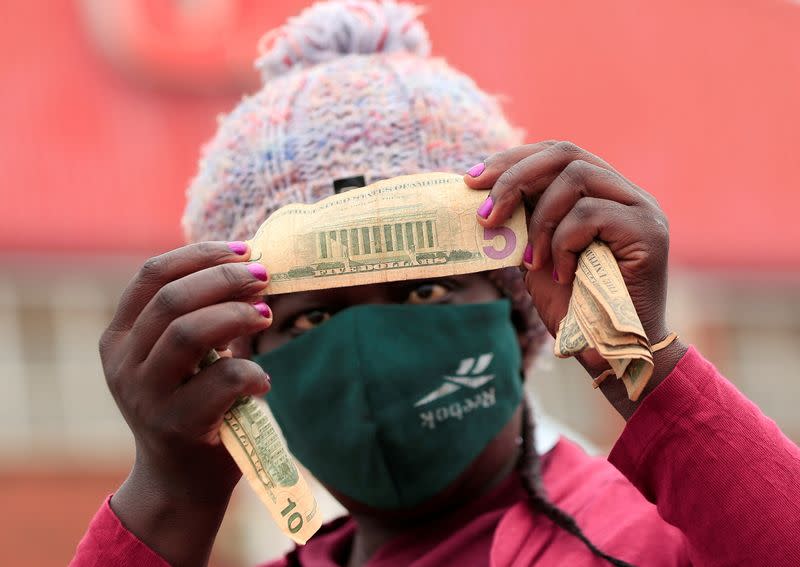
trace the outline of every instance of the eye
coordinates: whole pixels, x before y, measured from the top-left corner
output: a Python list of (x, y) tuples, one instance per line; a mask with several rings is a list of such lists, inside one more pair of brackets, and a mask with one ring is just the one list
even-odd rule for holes
[(294, 334), (299, 334), (312, 329), (320, 325), (332, 317), (330, 313), (326, 311), (317, 309), (314, 309), (297, 316), (293, 321), (289, 330)]
[(425, 282), (411, 290), (406, 301), (412, 304), (419, 304), (434, 303), (440, 301), (447, 296), (450, 290), (448, 287), (440, 283), (432, 282)]

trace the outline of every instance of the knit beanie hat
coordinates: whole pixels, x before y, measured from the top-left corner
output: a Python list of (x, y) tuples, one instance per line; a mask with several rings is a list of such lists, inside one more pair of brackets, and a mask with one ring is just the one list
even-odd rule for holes
[[(263, 83), (259, 91), (243, 99), (230, 114), (221, 118), (217, 133), (203, 150), (198, 173), (188, 188), (183, 227), (187, 241), (243, 240), (252, 236), (263, 221), (278, 208), (288, 203), (311, 203), (334, 194), (333, 180), (363, 176), (366, 183), (401, 175), (433, 171), (463, 173), (465, 169), (489, 155), (519, 144), (523, 134), (508, 123), (496, 99), (481, 91), (470, 78), (450, 67), (443, 59), (430, 57), (429, 35), (418, 18), (422, 8), (392, 1), (362, 0), (337, 0), (315, 4), (262, 38), (256, 63)], [(504, 292), (513, 299), (518, 325), (529, 331), (531, 341), (540, 342), (545, 334), (516, 269), (495, 271), (492, 276)]]

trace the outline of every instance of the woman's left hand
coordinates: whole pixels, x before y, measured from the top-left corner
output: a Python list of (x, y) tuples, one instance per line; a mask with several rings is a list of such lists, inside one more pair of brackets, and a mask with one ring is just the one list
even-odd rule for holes
[[(669, 234), (667, 219), (654, 197), (624, 177), (603, 160), (569, 142), (548, 141), (514, 148), (494, 155), (471, 169), (464, 179), (469, 187), (476, 189), (491, 188), (489, 196), (478, 212), (479, 223), (487, 227), (500, 226), (522, 202), (530, 212), (529, 243), (525, 253), (526, 274), (525, 282), (540, 316), (551, 334), (555, 335), (559, 323), (566, 312), (572, 289), (572, 283), (580, 254), (595, 239), (605, 242), (614, 254), (644, 329), (652, 344), (661, 340), (669, 333), (665, 318)], [(639, 402), (669, 373), (686, 350), (685, 346), (677, 342), (656, 354), (654, 375)], [(604, 392), (626, 418), (638, 404), (628, 402), (620, 380), (605, 380)], [(594, 351), (578, 357), (594, 377), (608, 367)]]

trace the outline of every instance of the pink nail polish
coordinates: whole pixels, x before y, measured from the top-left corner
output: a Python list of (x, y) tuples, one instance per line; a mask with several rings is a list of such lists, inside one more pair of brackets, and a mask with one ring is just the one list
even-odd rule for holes
[(485, 170), (485, 163), (481, 162), (476, 164), (467, 170), (467, 174), (474, 178), (480, 176)]
[(261, 281), (267, 281), (268, 275), (266, 270), (263, 265), (253, 262), (255, 263), (248, 264), (247, 269), (253, 276)]
[(533, 259), (532, 254), (532, 245), (528, 242), (524, 251), (523, 257), (523, 261), (528, 264), (531, 264)]
[(270, 318), (272, 314), (271, 310), (267, 304), (263, 302), (257, 303), (252, 305), (262, 316), (266, 318)]
[(247, 251), (247, 243), (240, 241), (228, 242), (228, 246), (230, 250), (238, 255), (244, 255)]
[(559, 283), (559, 277), (557, 272), (555, 268), (552, 273), (553, 281), (557, 283)]
[(491, 196), (487, 196), (486, 200), (480, 206), (477, 211), (478, 216), (485, 219), (489, 216), (493, 208), (493, 201)]

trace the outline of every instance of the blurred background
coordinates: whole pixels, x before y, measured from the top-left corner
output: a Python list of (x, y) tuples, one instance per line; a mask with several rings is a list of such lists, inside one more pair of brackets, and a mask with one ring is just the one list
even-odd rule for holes
[[(144, 259), (182, 244), (179, 220), (187, 182), (195, 172), (199, 148), (214, 132), (217, 117), (258, 85), (252, 65), (259, 36), (311, 2), (297, 0), (1, 0), (0, 7), (0, 342), (0, 565), (65, 566), (98, 505), (124, 479), (132, 459), (132, 439), (105, 387), (96, 346), (124, 285)], [(795, 441), (800, 440), (800, 348), (800, 157), (800, 3), (780, 0), (595, 1), (430, 0), (424, 17), (435, 50), (488, 91), (502, 96), (511, 119), (526, 129), (528, 140), (569, 139), (601, 156), (657, 197), (671, 220), (670, 325), (696, 346)], [(572, 361), (545, 360), (529, 382), (541, 409), (603, 453), (611, 447), (623, 424)], [(251, 565), (287, 547), (245, 487), (239, 487), (212, 560), (217, 567)]]

